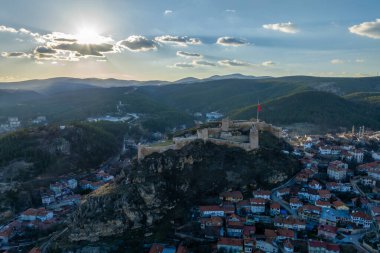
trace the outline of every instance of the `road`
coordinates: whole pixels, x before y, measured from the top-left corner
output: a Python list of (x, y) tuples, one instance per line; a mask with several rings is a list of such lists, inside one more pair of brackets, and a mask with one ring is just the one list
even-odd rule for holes
[(296, 211), (290, 208), (290, 207), (285, 201), (278, 197), (277, 196), (277, 191), (280, 189), (288, 187), (294, 184), (295, 176), (294, 176), (287, 181), (287, 182), (276, 188), (272, 189), (271, 194), (271, 199), (274, 201), (279, 203), (282, 208), (283, 208), (290, 214), (294, 217), (296, 217), (298, 216)]

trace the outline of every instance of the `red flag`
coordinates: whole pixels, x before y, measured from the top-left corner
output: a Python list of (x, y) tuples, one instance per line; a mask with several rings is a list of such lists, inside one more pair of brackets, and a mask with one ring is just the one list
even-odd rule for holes
[(259, 113), (262, 109), (261, 106), (259, 103), (258, 103), (257, 109)]

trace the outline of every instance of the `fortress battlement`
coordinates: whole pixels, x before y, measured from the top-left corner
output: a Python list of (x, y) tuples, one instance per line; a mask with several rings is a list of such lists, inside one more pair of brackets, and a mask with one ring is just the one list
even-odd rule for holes
[(189, 137), (177, 137), (172, 139), (172, 142), (166, 143), (162, 145), (138, 145), (138, 159), (140, 160), (153, 153), (162, 153), (168, 150), (178, 150), (196, 140), (202, 140), (205, 142), (210, 142), (219, 145), (224, 145), (230, 147), (237, 147), (249, 151), (254, 150), (259, 148), (259, 131), (266, 131), (270, 132), (277, 137), (280, 138), (281, 134), (281, 128), (272, 125), (261, 121), (233, 121), (226, 118), (221, 121), (218, 127), (211, 128), (201, 127), (197, 129), (197, 134)]

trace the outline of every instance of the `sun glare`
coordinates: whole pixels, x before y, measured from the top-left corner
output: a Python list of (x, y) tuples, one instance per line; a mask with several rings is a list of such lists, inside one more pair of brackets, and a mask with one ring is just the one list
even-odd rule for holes
[(78, 30), (78, 32), (75, 36), (79, 44), (100, 44), (104, 42), (105, 38), (98, 33), (95, 28), (89, 27), (82, 27), (82, 28)]

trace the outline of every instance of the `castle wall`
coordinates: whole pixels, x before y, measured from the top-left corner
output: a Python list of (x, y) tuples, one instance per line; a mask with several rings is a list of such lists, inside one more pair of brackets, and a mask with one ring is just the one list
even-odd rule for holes
[[(140, 160), (149, 155), (155, 153), (162, 153), (168, 150), (178, 150), (189, 144), (195, 140), (200, 139), (204, 141), (204, 142), (208, 141), (217, 145), (224, 145), (230, 147), (237, 147), (249, 151), (259, 148), (259, 138), (258, 131), (269, 131), (278, 138), (282, 137), (281, 136), (281, 128), (273, 126), (264, 122), (244, 121), (231, 121), (223, 120), (221, 128), (205, 128), (197, 130), (197, 136), (190, 137), (186, 138), (173, 138), (173, 144), (165, 146), (158, 146), (138, 145), (138, 159)], [(251, 128), (249, 135), (249, 143), (245, 143), (231, 140), (221, 139), (214, 138), (209, 136), (214, 136), (220, 134), (224, 129), (237, 128), (247, 128)]]

